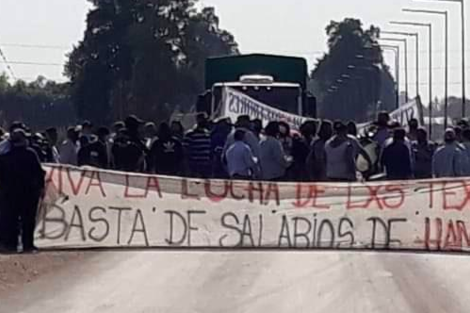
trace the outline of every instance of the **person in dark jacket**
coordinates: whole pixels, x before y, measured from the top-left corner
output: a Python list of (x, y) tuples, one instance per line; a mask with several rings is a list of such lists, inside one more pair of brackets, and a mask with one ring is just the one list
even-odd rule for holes
[(145, 144), (145, 141), (143, 137), (143, 129), (144, 121), (140, 119), (137, 116), (133, 115), (129, 115), (125, 120), (125, 125), (129, 139), (132, 141), (143, 150), (145, 154), (147, 154), (149, 150)]
[(214, 128), (211, 132), (211, 149), (213, 156), (212, 170), (213, 172), (213, 178), (222, 179), (228, 178), (226, 170), (222, 161), (223, 159), (223, 153), (226, 142), (228, 135), (232, 132), (232, 127), (228, 118), (222, 118), (216, 122)]
[(261, 119), (255, 119), (251, 121), (252, 127), (253, 134), (257, 137), (259, 141), (260, 140), (261, 140), (262, 133), (263, 129), (263, 123)]
[(201, 113), (196, 116), (197, 122), (196, 127), (190, 131), (185, 135), (184, 142), (185, 152), (188, 164), (189, 173), (191, 177), (200, 178), (210, 178), (212, 174), (212, 157), (211, 144), (211, 135), (208, 126), (208, 118), (205, 113)]
[(387, 146), (385, 148), (382, 153), (381, 162), (386, 171), (387, 179), (390, 180), (406, 180), (412, 178), (413, 175), (410, 149), (405, 142), (406, 133), (403, 128), (399, 128), (394, 130), (393, 137), (393, 142)]
[(418, 128), (416, 133), (417, 141), (412, 143), (412, 147), (414, 160), (414, 177), (417, 179), (427, 179), (432, 178), (432, 162), (434, 154), (436, 150), (436, 144), (428, 140), (428, 136), (427, 131), (423, 128)]
[(17, 251), (19, 234), (21, 233), (23, 252), (32, 252), (37, 249), (34, 244), (34, 232), (36, 224), (36, 218), (39, 201), (44, 189), (45, 183), (45, 173), (42, 168), (37, 155), (34, 150), (28, 147), (28, 143), (25, 131), (21, 129), (17, 129), (10, 136), (11, 150), (5, 154), (0, 156), (0, 197), (2, 200), (2, 215), (0, 219), (0, 237), (2, 248), (13, 253)]
[(116, 137), (113, 144), (111, 151), (113, 158), (113, 167), (115, 170), (129, 172), (143, 172), (145, 167), (145, 153), (141, 145), (132, 140), (131, 137), (126, 129), (122, 129)]
[(185, 131), (181, 122), (179, 121), (172, 121), (171, 124), (170, 128), (171, 128), (172, 135), (179, 139), (181, 142), (184, 138)]
[(32, 135), (29, 141), (29, 145), (36, 153), (41, 163), (47, 162), (48, 160), (48, 155), (45, 144), (45, 138), (39, 133), (35, 133), (37, 134)]
[(316, 182), (327, 181), (326, 172), (326, 163), (325, 146), (327, 141), (330, 140), (333, 135), (333, 125), (331, 121), (327, 120), (323, 120), (320, 126), (318, 133), (318, 138), (312, 142), (309, 155), (308, 154), (306, 165), (307, 163), (307, 171), (310, 177), (310, 180)]
[(111, 132), (105, 127), (100, 127), (97, 131), (96, 136), (92, 135), (91, 139), (91, 143), (80, 148), (78, 155), (78, 165), (82, 166), (86, 165), (104, 169), (107, 169), (109, 166), (108, 162), (107, 139)]
[(184, 156), (182, 143), (177, 137), (173, 136), (169, 124), (165, 123), (160, 124), (158, 132), (158, 139), (152, 144), (149, 157), (149, 169), (151, 173), (174, 176), (181, 174), (183, 169), (183, 162)]
[(300, 130), (301, 135), (299, 136), (297, 135), (293, 137), (292, 155), (293, 159), (293, 163), (291, 169), (292, 176), (292, 180), (297, 181), (308, 181), (309, 176), (306, 170), (307, 166), (307, 159), (309, 155), (311, 146), (313, 139), (316, 135), (316, 125), (314, 121), (307, 121), (301, 125)]

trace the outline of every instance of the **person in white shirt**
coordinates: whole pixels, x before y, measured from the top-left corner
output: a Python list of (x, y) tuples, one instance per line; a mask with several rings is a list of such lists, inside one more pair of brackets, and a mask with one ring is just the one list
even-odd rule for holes
[(252, 152), (250, 148), (244, 141), (245, 131), (240, 129), (235, 131), (234, 136), (234, 143), (226, 150), (225, 157), (229, 174), (232, 179), (246, 179), (248, 180), (253, 178), (256, 172), (257, 161)]
[(60, 156), (58, 148), (57, 150), (58, 133), (56, 128), (55, 127), (51, 127), (47, 129), (46, 130), (46, 136), (48, 143), (50, 151), (50, 154), (48, 162), (55, 163), (60, 163)]
[(61, 145), (59, 150), (60, 154), (60, 163), (63, 164), (74, 165), (78, 165), (78, 154), (79, 146), (77, 142), (78, 140), (78, 133), (74, 127), (70, 127), (67, 131), (67, 138)]
[(290, 164), (291, 158), (287, 156), (280, 141), (277, 139), (280, 131), (278, 122), (270, 122), (265, 129), (265, 133), (266, 137), (261, 140), (260, 145), (260, 155), (261, 177), (263, 180), (270, 181), (279, 181), (285, 178), (286, 171)]
[(326, 161), (326, 174), (329, 181), (340, 182), (352, 182), (357, 181), (355, 161), (355, 149), (352, 142), (347, 133), (347, 126), (340, 121), (333, 123), (336, 135), (326, 143), (325, 147)]

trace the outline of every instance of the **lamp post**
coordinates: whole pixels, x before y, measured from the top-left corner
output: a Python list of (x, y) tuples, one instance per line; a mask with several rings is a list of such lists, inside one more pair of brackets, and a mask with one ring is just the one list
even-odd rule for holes
[(449, 73), (449, 65), (448, 67), (449, 62), (448, 58), (449, 46), (449, 42), (448, 38), (449, 32), (448, 12), (446, 11), (431, 10), (415, 9), (403, 9), (404, 12), (413, 13), (420, 13), (434, 15), (438, 15), (444, 17), (445, 27), (444, 26), (445, 38), (445, 53), (444, 58), (445, 58), (444, 89), (444, 117), (445, 115), (444, 128), (446, 129), (448, 125), (447, 121), (448, 119), (448, 103)]
[(395, 89), (396, 95), (396, 107), (398, 110), (399, 106), (399, 96), (400, 76), (400, 58), (399, 60), (400, 54), (400, 46), (396, 45), (381, 45), (381, 49), (388, 50), (394, 52), (395, 56), (395, 75), (396, 85)]
[(433, 112), (433, 70), (432, 47), (432, 23), (425, 23), (396, 21), (392, 21), (389, 23), (396, 25), (408, 26), (421, 27), (425, 27), (428, 29), (429, 39), (429, 96), (429, 110), (428, 108), (429, 116), (429, 135), (432, 135), (433, 126), (432, 128)]
[(405, 32), (393, 31), (382, 31), (380, 32), (384, 34), (397, 35), (412, 37), (415, 37), (416, 61), (415, 59), (416, 67), (416, 97), (419, 97), (420, 93), (420, 67), (419, 38), (419, 34), (418, 32), (414, 33)]
[(465, 7), (464, 0), (427, 0), (425, 1), (440, 2), (451, 2), (460, 4), (461, 14), (461, 39), (462, 45), (461, 43), (462, 49), (462, 118), (466, 117), (466, 52), (466, 36), (465, 13)]
[(407, 40), (402, 38), (378, 38), (381, 40), (397, 42), (400, 42), (404, 44), (404, 59), (405, 79), (405, 102), (408, 102), (409, 98), (409, 90), (408, 85), (409, 87), (408, 78), (408, 49)]

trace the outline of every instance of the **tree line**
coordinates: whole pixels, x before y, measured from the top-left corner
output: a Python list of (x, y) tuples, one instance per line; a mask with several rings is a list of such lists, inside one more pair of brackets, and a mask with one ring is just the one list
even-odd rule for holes
[(48, 127), (52, 124), (57, 127), (64, 127), (74, 124), (77, 120), (76, 110), (72, 99), (69, 93), (69, 85), (58, 83), (48, 80), (40, 75), (35, 81), (28, 83), (20, 79), (14, 83), (10, 83), (6, 74), (0, 74), (0, 127), (6, 128), (12, 121), (22, 121), (36, 129), (44, 129)]
[[(59, 84), (40, 77), (35, 82), (27, 83), (20, 81), (10, 84), (4, 74), (0, 79), (0, 122), (21, 119), (35, 126), (42, 126), (51, 122), (58, 124), (79, 120), (89, 120), (97, 124), (106, 124), (132, 114), (156, 121), (166, 120), (175, 110), (185, 112), (191, 110), (197, 98), (204, 90), (204, 65), (207, 57), (240, 54), (238, 43), (230, 32), (220, 27), (220, 20), (213, 7), (198, 8), (198, 0), (87, 0), (94, 4), (86, 19), (86, 29), (83, 37), (68, 55), (64, 73), (70, 82)], [(317, 98), (319, 117), (337, 119), (371, 120), (378, 110), (393, 110), (396, 105), (395, 83), (389, 68), (384, 61), (383, 52), (377, 42), (381, 30), (373, 25), (366, 29), (359, 19), (347, 18), (342, 21), (331, 21), (325, 29), (327, 36), (327, 51), (316, 63), (310, 75), (309, 89)]]

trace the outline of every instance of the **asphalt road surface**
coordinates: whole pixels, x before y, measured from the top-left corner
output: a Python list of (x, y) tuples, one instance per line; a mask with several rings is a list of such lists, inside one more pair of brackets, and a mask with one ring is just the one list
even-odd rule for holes
[(445, 312), (453, 313), (470, 312), (470, 256), (384, 253), (344, 252), (230, 252), (130, 251), (124, 252), (96, 252), (84, 261), (40, 278), (16, 292), (7, 294), (0, 299), (0, 312), (54, 313), (77, 312), (85, 313), (98, 312), (176, 312), (181, 313), (204, 312), (224, 313), (231, 312), (361, 312), (420, 312), (424, 313)]

